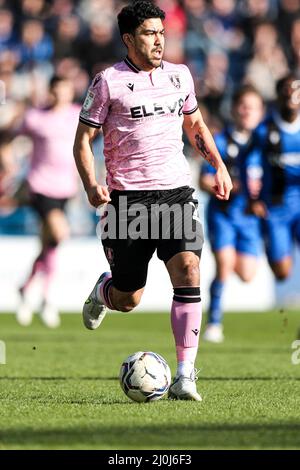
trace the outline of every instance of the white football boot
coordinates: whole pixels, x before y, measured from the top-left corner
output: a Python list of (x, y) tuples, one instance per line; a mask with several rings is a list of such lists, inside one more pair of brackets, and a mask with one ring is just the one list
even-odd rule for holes
[(224, 341), (223, 326), (220, 324), (207, 324), (205, 331), (202, 337), (204, 341), (214, 343), (221, 343)]
[(94, 330), (98, 328), (103, 320), (107, 312), (107, 308), (104, 303), (99, 300), (97, 296), (97, 290), (99, 286), (104, 278), (109, 273), (105, 272), (100, 277), (96, 283), (93, 289), (85, 303), (83, 307), (82, 316), (83, 314), (83, 323), (87, 329)]
[(45, 302), (39, 315), (42, 322), (45, 326), (49, 328), (54, 329), (59, 327), (61, 323), (60, 316), (58, 310), (55, 306)]
[(186, 377), (182, 375), (175, 378), (169, 389), (168, 395), (168, 399), (179, 400), (202, 401), (202, 397), (200, 395), (197, 391), (196, 385), (197, 375), (196, 371), (193, 371), (190, 377)]
[(16, 318), (18, 323), (22, 326), (28, 326), (32, 323), (33, 317), (33, 311), (30, 302), (26, 293), (23, 289), (19, 289), (20, 298), (20, 302), (17, 309), (16, 314)]

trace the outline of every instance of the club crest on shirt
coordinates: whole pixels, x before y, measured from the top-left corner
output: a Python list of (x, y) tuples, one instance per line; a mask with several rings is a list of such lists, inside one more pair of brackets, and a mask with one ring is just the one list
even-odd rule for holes
[(182, 88), (181, 87), (180, 76), (177, 74), (172, 74), (174, 75), (169, 75), (169, 78), (172, 84), (178, 89)]

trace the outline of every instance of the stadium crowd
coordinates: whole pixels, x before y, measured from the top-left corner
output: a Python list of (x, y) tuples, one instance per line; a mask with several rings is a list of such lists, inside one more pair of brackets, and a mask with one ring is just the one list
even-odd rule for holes
[[(13, 194), (26, 174), (32, 144), (29, 138), (16, 131), (27, 109), (33, 107), (43, 107), (47, 101), (48, 84), (55, 74), (71, 80), (75, 88), (75, 102), (82, 103), (91, 79), (100, 71), (125, 57), (126, 51), (120, 40), (116, 22), (117, 13), (127, 2), (120, 0), (0, 0), (0, 197), (6, 194)], [(300, 0), (157, 0), (157, 4), (166, 11), (166, 40), (165, 60), (177, 63), (187, 63), (194, 77), (197, 97), (206, 122), (213, 132), (220, 130), (224, 121), (230, 118), (231, 99), (236, 89), (243, 83), (254, 85), (261, 94), (268, 106), (276, 99), (276, 82), (291, 70), (300, 80)], [(37, 220), (30, 208), (22, 207), (17, 209), (0, 205), (0, 234), (32, 234), (37, 232)], [(68, 210), (72, 235), (95, 235), (96, 217), (89, 207), (82, 189), (69, 205)], [(100, 180), (105, 180), (101, 135), (97, 141), (98, 171)], [(187, 149), (188, 155), (192, 157), (192, 149)]]

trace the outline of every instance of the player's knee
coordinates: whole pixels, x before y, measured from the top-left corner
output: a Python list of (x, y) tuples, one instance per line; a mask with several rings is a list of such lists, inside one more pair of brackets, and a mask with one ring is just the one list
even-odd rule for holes
[(255, 272), (253, 271), (243, 271), (239, 273), (239, 276), (242, 281), (246, 283), (250, 283), (254, 278), (255, 276)]
[(194, 259), (190, 259), (190, 260), (185, 261), (181, 267), (180, 272), (181, 277), (183, 282), (188, 283), (185, 285), (188, 285), (193, 282), (199, 278), (199, 261)]
[(272, 268), (273, 272), (275, 276), (278, 281), (283, 281), (287, 279), (290, 275), (291, 271), (291, 265), (287, 264), (283, 264), (285, 265), (273, 265)]
[(278, 281), (284, 281), (288, 278), (290, 274), (290, 270), (286, 269), (282, 270), (274, 270), (274, 272), (275, 276)]

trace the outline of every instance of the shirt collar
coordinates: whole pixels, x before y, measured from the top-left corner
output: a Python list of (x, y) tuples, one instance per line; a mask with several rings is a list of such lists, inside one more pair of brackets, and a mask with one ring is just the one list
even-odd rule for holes
[(289, 134), (294, 134), (298, 132), (299, 132), (300, 128), (300, 113), (299, 113), (297, 118), (291, 123), (284, 121), (278, 112), (279, 111), (275, 111), (273, 117), (274, 115), (274, 120), (278, 127), (283, 131)]
[[(142, 70), (130, 60), (128, 56), (125, 57), (124, 61), (129, 68), (134, 72), (137, 73), (142, 72)], [(163, 61), (162, 61), (160, 67), (158, 67), (162, 69), (164, 68)]]

